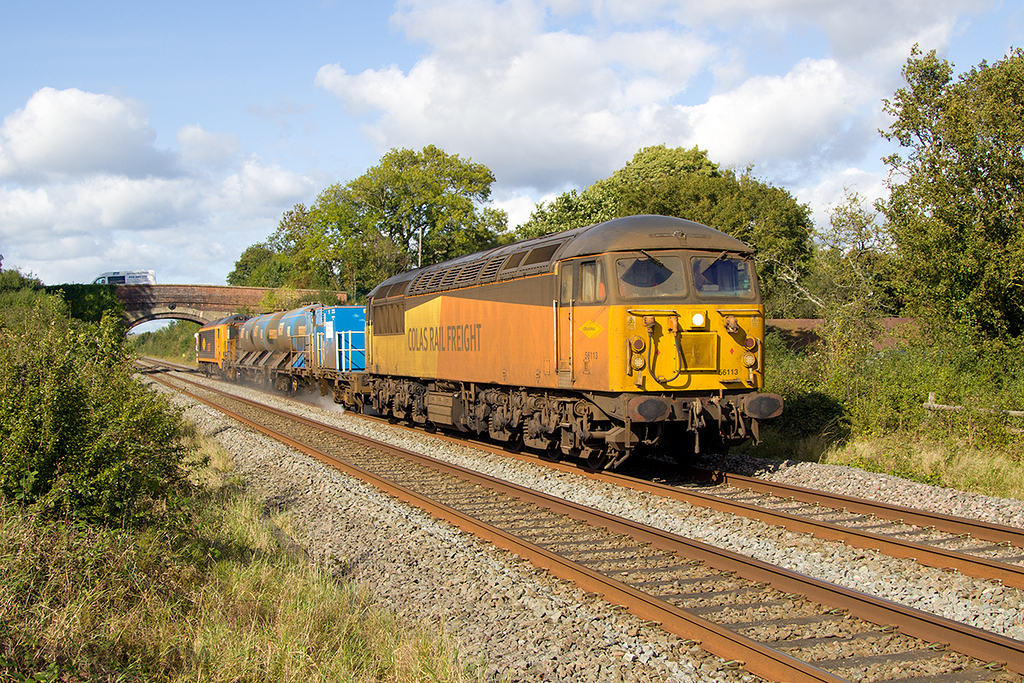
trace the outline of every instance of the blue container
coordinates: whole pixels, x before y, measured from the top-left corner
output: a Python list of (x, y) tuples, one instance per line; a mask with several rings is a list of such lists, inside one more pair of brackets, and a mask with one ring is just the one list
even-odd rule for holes
[(314, 323), (313, 347), (307, 355), (307, 363), (314, 368), (336, 370), (340, 372), (365, 370), (365, 308), (357, 306), (333, 306), (316, 309), (313, 313)]

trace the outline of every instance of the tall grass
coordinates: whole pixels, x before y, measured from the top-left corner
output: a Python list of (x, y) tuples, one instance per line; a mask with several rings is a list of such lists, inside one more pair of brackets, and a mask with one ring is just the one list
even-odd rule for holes
[(43, 680), (270, 681), (464, 681), (453, 642), (419, 624), (401, 623), (379, 606), (365, 589), (338, 581), (326, 570), (280, 548), (263, 508), (231, 475), (231, 465), (215, 445), (206, 444), (216, 465), (199, 473), (190, 531), (167, 529), (132, 530), (101, 528), (68, 521), (50, 521), (5, 500), (0, 506), (0, 607), (0, 681)]
[[(999, 410), (1024, 410), (1024, 344), (982, 342), (955, 331), (909, 331), (881, 346), (868, 321), (855, 333), (826, 333), (818, 346), (798, 351), (788, 349), (775, 334), (766, 339), (767, 390), (782, 394), (786, 401), (784, 416), (762, 427), (763, 444), (748, 451), (761, 456), (848, 464), (935, 484), (994, 495), (1024, 497), (1024, 420), (994, 413)], [(961, 412), (930, 412), (923, 407), (932, 392), (940, 403), (967, 407)]]

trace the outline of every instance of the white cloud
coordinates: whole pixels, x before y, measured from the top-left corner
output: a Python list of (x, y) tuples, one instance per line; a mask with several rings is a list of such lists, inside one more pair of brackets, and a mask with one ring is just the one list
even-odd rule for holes
[(832, 209), (841, 204), (848, 192), (859, 194), (866, 199), (867, 208), (871, 209), (874, 199), (888, 198), (889, 192), (884, 182), (884, 174), (854, 167), (849, 167), (829, 175), (813, 185), (794, 189), (802, 199), (813, 207), (813, 219), (818, 226), (827, 226)]
[(19, 246), (19, 253), (22, 258), (34, 261), (57, 261), (78, 259), (83, 257), (88, 258), (95, 258), (99, 252), (99, 243), (95, 238), (84, 235), (77, 235), (73, 236), (64, 236), (55, 238), (48, 236), (44, 240), (36, 241), (28, 241)]
[(492, 196), (492, 207), (506, 212), (508, 219), (508, 227), (513, 228), (527, 221), (535, 207), (537, 201), (528, 194), (517, 191), (497, 191)]
[(191, 165), (221, 167), (228, 164), (241, 147), (238, 141), (234, 136), (221, 133), (212, 133), (204, 130), (200, 125), (189, 125), (180, 129), (175, 137), (180, 148), (183, 161)]
[(155, 147), (156, 132), (141, 113), (141, 104), (128, 99), (73, 90), (43, 89), (34, 94), (23, 108), (6, 117), (0, 129), (0, 230), (6, 267), (21, 267), (38, 274), (45, 282), (89, 281), (104, 270), (145, 268), (157, 270), (160, 281), (219, 282), (230, 267), (230, 260), (248, 245), (269, 235), (283, 211), (300, 201), (308, 201), (316, 189), (312, 180), (252, 154), (239, 158), (240, 143), (230, 134), (209, 132), (198, 125), (184, 126), (175, 135), (181, 153)]
[[(406, 73), (395, 67), (349, 75), (338, 63), (321, 67), (315, 83), (337, 95), (352, 112), (381, 111), (381, 116), (366, 132), (384, 149), (397, 146), (421, 147), (431, 143), (489, 165), (503, 182), (514, 184), (563, 184), (567, 178), (593, 177), (625, 161), (644, 139), (667, 100), (686, 88), (689, 80), (712, 59), (716, 50), (698, 39), (656, 31), (619, 33), (604, 39), (564, 32), (538, 33), (518, 41), (519, 52), (512, 54), (486, 46), (474, 53), (477, 40), (453, 40), (465, 53), (448, 44), (422, 59)], [(481, 11), (475, 16), (485, 34), (495, 22)]]
[(89, 174), (116, 173), (132, 177), (170, 174), (173, 170), (173, 157), (152, 147), (156, 134), (143, 114), (141, 105), (135, 101), (73, 89), (63, 90), (44, 88), (35, 93), (24, 107), (6, 117), (0, 127), (0, 178), (24, 180), (67, 177)]
[(219, 192), (209, 205), (218, 210), (230, 209), (244, 215), (264, 214), (270, 208), (275, 209), (283, 205), (289, 206), (314, 192), (316, 188), (309, 179), (275, 165), (266, 165), (257, 155), (251, 155), (237, 171), (225, 179)]
[(693, 129), (686, 142), (708, 148), (712, 158), (726, 164), (741, 165), (764, 159), (811, 159), (843, 134), (851, 119), (873, 105), (875, 93), (845, 71), (833, 60), (803, 60), (784, 76), (754, 77), (730, 92), (712, 96), (706, 103), (695, 107), (680, 107), (679, 111)]
[[(962, 14), (984, 10), (989, 0), (940, 0), (925, 4), (909, 0), (725, 0), (716, 3), (694, 0), (604, 0), (600, 2), (528, 0), (403, 0), (392, 17), (393, 26), (426, 47), (422, 58), (406, 69), (394, 65), (351, 74), (339, 63), (322, 66), (314, 82), (338, 97), (348, 110), (363, 117), (365, 134), (381, 149), (435, 145), (490, 166), (502, 188), (520, 188), (501, 199), (511, 214), (522, 215), (519, 197), (554, 191), (567, 185), (583, 187), (621, 167), (639, 147), (661, 143), (706, 148), (715, 161), (740, 167), (755, 163), (755, 173), (773, 182), (811, 190), (822, 177), (859, 167), (878, 178), (877, 150), (880, 101), (900, 85), (899, 70), (914, 42), (941, 49), (948, 43)], [(812, 202), (826, 195), (812, 192)]]
[(717, 30), (738, 31), (746, 34), (781, 37), (800, 30), (811, 29), (824, 31), (834, 56), (841, 59), (880, 58), (904, 60), (914, 42), (936, 47), (945, 45), (949, 39), (958, 15), (984, 12), (995, 4), (995, 0), (933, 0), (927, 3), (916, 0), (787, 0), (718, 0), (714, 3), (703, 0), (603, 0), (600, 11), (613, 20), (630, 22), (670, 19), (683, 26), (709, 26)]

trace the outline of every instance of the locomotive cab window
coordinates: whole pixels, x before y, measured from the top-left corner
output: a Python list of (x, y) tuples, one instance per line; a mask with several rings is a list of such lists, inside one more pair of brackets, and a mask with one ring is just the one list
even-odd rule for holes
[(581, 303), (595, 303), (604, 301), (606, 294), (606, 290), (603, 277), (601, 262), (597, 261), (585, 262), (580, 264), (580, 299)]
[(752, 262), (738, 258), (723, 257), (694, 258), (692, 264), (694, 287), (699, 294), (706, 297), (751, 299), (754, 294), (752, 268)]
[(561, 263), (559, 268), (560, 280), (560, 292), (559, 303), (567, 305), (573, 302), (574, 277), (575, 264), (571, 262)]
[(624, 298), (673, 297), (683, 297), (686, 293), (682, 260), (675, 256), (656, 256), (645, 254), (635, 258), (621, 258), (616, 261), (619, 295)]

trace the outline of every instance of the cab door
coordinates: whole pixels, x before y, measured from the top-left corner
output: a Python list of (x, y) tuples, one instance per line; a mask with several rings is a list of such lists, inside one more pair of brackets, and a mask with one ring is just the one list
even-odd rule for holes
[(559, 264), (559, 297), (555, 304), (556, 348), (556, 366), (558, 378), (558, 387), (563, 388), (571, 388), (574, 381), (573, 363), (574, 340), (573, 334), (575, 307), (575, 263), (570, 262)]

